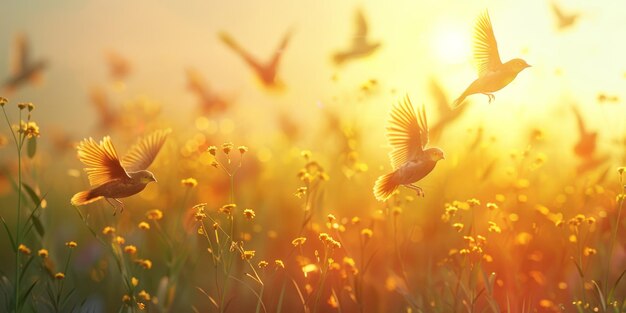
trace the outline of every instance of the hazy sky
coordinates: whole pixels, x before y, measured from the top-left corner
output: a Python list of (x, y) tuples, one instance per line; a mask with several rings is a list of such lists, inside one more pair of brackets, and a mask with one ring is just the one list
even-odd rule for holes
[[(473, 114), (480, 120), (493, 119), (490, 125), (513, 131), (511, 120), (519, 121), (519, 125), (538, 123), (563, 123), (564, 131), (575, 131), (571, 113), (565, 104), (577, 102), (590, 117), (590, 125), (621, 136), (626, 132), (624, 103), (601, 105), (595, 100), (599, 91), (625, 98), (626, 46), (623, 41), (626, 36), (626, 1), (558, 1), (566, 11), (583, 12), (580, 22), (564, 32), (558, 32), (548, 1), (320, 1), (269, 0), (265, 1), (83, 1), (24, 1), (4, 0), (0, 7), (0, 78), (8, 75), (11, 50), (16, 33), (23, 32), (28, 35), (34, 58), (46, 58), (51, 63), (41, 86), (27, 86), (10, 97), (12, 102), (31, 101), (38, 105), (38, 115), (43, 125), (50, 123), (86, 130), (85, 121), (96, 121), (95, 112), (89, 103), (88, 93), (91, 87), (98, 85), (111, 89), (104, 56), (107, 51), (115, 51), (131, 60), (134, 69), (124, 92), (114, 95), (114, 99), (125, 100), (144, 95), (161, 103), (166, 112), (192, 112), (196, 100), (186, 89), (185, 68), (196, 68), (217, 91), (235, 97), (239, 110), (260, 114), (278, 106), (301, 118), (326, 103), (361, 116), (365, 124), (381, 120), (394, 97), (389, 91), (394, 89), (400, 94), (408, 93), (416, 103), (433, 103), (426, 88), (428, 79), (435, 77), (442, 83), (450, 98), (455, 98), (477, 76), (469, 60), (472, 25), (482, 9), (488, 8), (503, 61), (520, 56), (534, 67), (521, 73), (514, 83), (496, 94), (496, 102), (488, 106), (486, 96), (473, 96)], [(240, 59), (219, 42), (216, 32), (225, 30), (260, 58), (268, 57), (289, 27), (294, 29), (294, 38), (285, 52), (279, 75), (288, 84), (284, 93), (270, 93), (263, 89)], [(333, 52), (347, 45), (353, 32), (354, 10), (361, 6), (369, 20), (372, 38), (382, 40), (383, 48), (370, 58), (335, 69), (330, 60)], [(348, 91), (357, 93), (359, 84), (371, 78), (380, 81), (381, 92), (359, 106), (346, 100)]]

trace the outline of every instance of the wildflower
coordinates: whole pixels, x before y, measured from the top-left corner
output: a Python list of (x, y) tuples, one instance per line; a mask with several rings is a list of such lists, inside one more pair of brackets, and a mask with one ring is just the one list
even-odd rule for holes
[(365, 240), (369, 240), (373, 235), (373, 233), (372, 229), (369, 228), (365, 228), (361, 230), (361, 234)]
[(497, 233), (501, 233), (501, 229), (495, 222), (491, 221), (489, 221), (488, 224), (488, 231), (490, 232)]
[(278, 259), (277, 259), (274, 261), (275, 265), (275, 266), (280, 267), (284, 269), (285, 267), (284, 262), (282, 260)]
[(328, 214), (327, 218), (328, 218), (329, 223), (332, 223), (335, 219), (336, 221), (336, 217), (332, 214)]
[(358, 225), (360, 222), (360, 218), (358, 216), (354, 216), (351, 220), (351, 224), (356, 225)]
[(618, 167), (617, 171), (620, 176), (626, 171), (626, 167)]
[(150, 301), (151, 297), (149, 293), (148, 293), (144, 290), (142, 290), (136, 295), (146, 301)]
[(137, 251), (137, 250), (136, 246), (132, 245), (128, 245), (124, 247), (124, 252), (131, 255), (136, 253)]
[(223, 213), (227, 215), (230, 215), (235, 208), (236, 208), (236, 204), (227, 204), (223, 206), (219, 209), (220, 214), (221, 213)]
[(31, 121), (27, 122), (21, 121), (20, 123), (20, 127), (18, 131), (19, 133), (23, 133), (27, 138), (39, 137), (40, 135), (39, 126), (35, 123), (37, 122)]
[(130, 296), (125, 294), (124, 296), (123, 294), (122, 301), (123, 302), (127, 304), (129, 304), (131, 300), (131, 297)]
[(241, 258), (247, 260), (249, 260), (253, 258), (255, 254), (255, 251), (253, 250), (244, 250), (242, 254), (241, 253)]
[(237, 148), (241, 155), (242, 154), (243, 154), (248, 151), (248, 147), (244, 146), (240, 146)]
[(294, 247), (302, 246), (306, 241), (306, 238), (304, 237), (300, 237), (296, 238), (291, 242)]
[(311, 151), (307, 150), (303, 150), (302, 152), (301, 150), (301, 155), (305, 160), (309, 160), (311, 156)]
[(587, 247), (586, 246), (583, 250), (583, 253), (585, 256), (589, 256), (597, 254), (597, 250), (593, 248)]
[(402, 208), (398, 206), (394, 206), (392, 209), (392, 212), (394, 216), (397, 216), (401, 214), (403, 210), (402, 209)]
[(20, 244), (18, 247), (18, 251), (23, 254), (25, 255), (29, 255), (31, 254), (31, 250), (26, 246), (24, 244)]
[(0, 97), (0, 107), (4, 107), (8, 101), (6, 98), (2, 97)]
[(116, 236), (113, 241), (118, 244), (121, 245), (125, 243), (125, 238), (121, 236)]
[(35, 107), (33, 103), (29, 102), (28, 104), (27, 102), (27, 107), (29, 112), (32, 112), (33, 111)]
[(68, 241), (70, 242), (67, 242), (64, 244), (70, 248), (73, 248), (77, 247), (77, 243), (73, 241)]
[(489, 202), (489, 203), (486, 204), (487, 209), (491, 211), (496, 210), (494, 209), (498, 209), (498, 205), (494, 203)]
[(296, 192), (295, 195), (296, 197), (301, 198), (305, 195), (306, 195), (307, 189), (307, 187), (299, 187)]
[(201, 236), (205, 234), (205, 233), (204, 229), (202, 225), (201, 224), (197, 230), (198, 235), (202, 235)]
[(145, 308), (145, 304), (140, 302), (137, 302), (137, 306), (139, 310), (144, 310)]
[(480, 201), (474, 198), (467, 200), (467, 204), (468, 203), (470, 207), (480, 206)]
[(212, 155), (214, 156), (216, 155), (217, 147), (215, 146), (212, 146), (208, 147), (207, 151)]
[(255, 216), (255, 211), (251, 209), (245, 209), (243, 213), (246, 218), (249, 219), (253, 219)]
[(590, 225), (594, 224), (596, 221), (597, 220), (593, 217), (588, 217), (586, 220), (586, 222)]
[(182, 185), (189, 188), (193, 188), (197, 186), (198, 183), (196, 179), (191, 177), (183, 179), (182, 178), (181, 183)]
[(147, 259), (141, 259), (143, 260), (138, 260), (138, 262), (137, 263), (145, 269), (150, 269), (152, 268), (152, 264), (151, 260)]
[(138, 224), (138, 227), (143, 230), (148, 230), (150, 229), (150, 225), (147, 222), (143, 221)]
[(105, 226), (102, 232), (105, 235), (110, 235), (114, 234), (116, 230), (114, 230), (116, 229), (110, 226), (106, 226), (106, 228)]
[(229, 153), (232, 149), (234, 145), (232, 143), (228, 142), (222, 144), (222, 149), (225, 154), (229, 154)]
[(138, 285), (139, 281), (136, 277), (131, 277), (131, 282), (132, 286), (136, 287)]
[(464, 226), (464, 224), (460, 223), (455, 223), (451, 226), (458, 232), (461, 232), (463, 230)]
[(47, 249), (41, 249), (38, 251), (38, 255), (43, 258), (47, 258), (49, 254)]
[(61, 272), (59, 272), (55, 274), (54, 277), (56, 279), (60, 280), (65, 278), (65, 274)]
[(150, 220), (159, 220), (163, 218), (163, 214), (161, 210), (157, 209), (152, 209), (154, 210), (151, 210), (146, 213), (146, 217)]
[(22, 110), (26, 108), (27, 107), (27, 103), (19, 103), (18, 106), (19, 109)]
[(266, 268), (268, 266), (268, 262), (263, 260), (259, 262), (258, 265), (259, 268)]

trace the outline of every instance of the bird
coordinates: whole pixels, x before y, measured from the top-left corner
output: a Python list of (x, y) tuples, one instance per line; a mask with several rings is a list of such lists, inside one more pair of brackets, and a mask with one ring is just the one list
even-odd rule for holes
[(4, 83), (4, 87), (7, 92), (12, 92), (29, 81), (36, 81), (40, 79), (44, 70), (47, 66), (47, 60), (43, 59), (39, 59), (35, 61), (31, 60), (30, 55), (30, 49), (27, 38), (24, 34), (17, 34), (15, 41), (15, 50), (12, 63), (12, 74)]
[(119, 199), (134, 195), (142, 191), (149, 182), (157, 182), (154, 174), (146, 169), (154, 160), (172, 129), (165, 129), (156, 131), (142, 139), (138, 143), (131, 147), (127, 154), (120, 160), (109, 136), (105, 136), (99, 143), (91, 137), (80, 142), (77, 148), (78, 159), (86, 165), (86, 169), (91, 189), (76, 193), (71, 199), (71, 205), (80, 206), (104, 199), (115, 209), (114, 216), (117, 211), (117, 207), (112, 200), (120, 205), (123, 212), (124, 206)]
[(277, 71), (283, 54), (291, 38), (292, 31), (288, 30), (283, 37), (283, 38), (276, 49), (272, 57), (268, 62), (262, 63), (255, 58), (236, 42), (232, 37), (232, 36), (225, 32), (220, 32), (218, 35), (223, 43), (231, 49), (242, 58), (252, 69), (263, 84), (265, 86), (271, 88), (280, 87), (283, 85), (277, 78)]
[(398, 101), (393, 105), (391, 110), (386, 133), (389, 144), (393, 147), (389, 155), (393, 171), (377, 178), (373, 190), (375, 197), (378, 201), (386, 201), (399, 186), (404, 186), (417, 192), (418, 196), (424, 196), (424, 190), (413, 184), (429, 174), (434, 168), (438, 161), (445, 159), (444, 153), (441, 149), (434, 147), (426, 149), (429, 140), (428, 127), (424, 106), (416, 113), (416, 112), (407, 94), (403, 100)]
[(93, 87), (90, 93), (90, 98), (91, 102), (97, 111), (99, 116), (99, 126), (101, 130), (110, 129), (119, 124), (121, 116), (120, 112), (114, 109), (112, 104), (110, 100), (103, 89), (99, 87)]
[(579, 132), (579, 138), (577, 142), (574, 147), (574, 151), (576, 155), (582, 158), (587, 159), (591, 158), (594, 154), (596, 149), (597, 141), (597, 132), (594, 132), (587, 130), (582, 116), (579, 110), (576, 106), (572, 105), (572, 110), (575, 115)]
[(336, 65), (339, 65), (347, 61), (368, 56), (374, 53), (381, 46), (381, 42), (375, 42), (371, 41), (368, 35), (368, 24), (362, 10), (357, 9), (355, 16), (355, 22), (356, 30), (350, 47), (346, 50), (337, 52), (333, 55), (333, 59)]
[(111, 77), (114, 81), (122, 81), (128, 77), (132, 70), (132, 67), (130, 61), (120, 54), (116, 52), (110, 51), (105, 54), (107, 64), (109, 69), (109, 73)]
[(429, 130), (430, 140), (437, 142), (446, 127), (460, 117), (469, 106), (465, 105), (455, 110), (451, 108), (450, 103), (441, 86), (434, 78), (431, 78), (430, 83), (430, 91), (436, 102), (439, 113), (439, 118), (435, 124)]
[(229, 102), (211, 90), (198, 71), (194, 69), (190, 68), (186, 70), (189, 91), (195, 95), (199, 100), (199, 104), (201, 112), (206, 115), (216, 113), (221, 113), (225, 111), (229, 108)]
[(563, 30), (574, 25), (580, 16), (580, 13), (567, 13), (562, 10), (555, 2), (551, 2), (551, 7), (554, 14), (557, 20), (557, 26), (559, 30)]
[(479, 77), (471, 83), (467, 89), (454, 102), (454, 107), (460, 106), (466, 97), (473, 94), (480, 93), (489, 96), (489, 104), (496, 98), (492, 93), (503, 88), (513, 81), (520, 72), (531, 66), (524, 60), (519, 58), (515, 58), (504, 63), (501, 62), (495, 37), (489, 15), (486, 9), (478, 18), (474, 27), (474, 35), (473, 56)]

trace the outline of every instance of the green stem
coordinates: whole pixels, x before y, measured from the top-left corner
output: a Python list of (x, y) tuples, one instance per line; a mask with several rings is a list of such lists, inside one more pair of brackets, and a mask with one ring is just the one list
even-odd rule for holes
[(606, 293), (608, 290), (608, 283), (610, 272), (611, 260), (617, 236), (617, 234), (621, 221), (621, 214), (624, 202), (625, 195), (624, 190), (625, 186), (622, 186), (623, 182), (621, 174), (620, 177), (620, 187), (624, 188), (620, 194), (620, 198), (618, 212), (615, 226), (611, 237), (607, 259), (606, 272), (604, 282), (604, 289)]

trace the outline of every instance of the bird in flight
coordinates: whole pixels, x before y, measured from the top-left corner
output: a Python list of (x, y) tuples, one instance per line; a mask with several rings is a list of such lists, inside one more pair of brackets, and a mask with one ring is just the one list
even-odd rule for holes
[(90, 98), (91, 102), (97, 111), (99, 116), (99, 125), (100, 129), (105, 130), (109, 130), (118, 124), (120, 121), (121, 114), (116, 110), (114, 109), (112, 104), (110, 100), (103, 89), (99, 87), (93, 87), (90, 93)]
[(593, 156), (595, 152), (597, 143), (597, 132), (590, 131), (586, 129), (584, 121), (582, 115), (579, 110), (576, 106), (572, 106), (572, 110), (575, 115), (579, 132), (579, 141), (575, 144), (574, 149), (575, 154), (582, 158), (589, 158)]
[(557, 20), (557, 25), (559, 30), (563, 30), (574, 25), (580, 16), (580, 13), (567, 13), (562, 10), (555, 2), (551, 2), (551, 7), (554, 14)]
[(225, 44), (243, 59), (252, 69), (263, 84), (267, 87), (279, 87), (282, 85), (277, 78), (278, 67), (282, 56), (289, 42), (292, 33), (289, 29), (276, 49), (272, 57), (268, 62), (262, 63), (255, 58), (242, 47), (226, 32), (220, 32), (219, 36), (222, 42)]
[(130, 61), (120, 54), (112, 51), (111, 51), (106, 54), (106, 61), (108, 65), (110, 75), (113, 80), (118, 81), (122, 81), (128, 77), (132, 70), (132, 67)]
[(450, 105), (449, 99), (445, 94), (440, 84), (433, 78), (430, 81), (430, 91), (436, 102), (439, 113), (439, 118), (435, 124), (429, 130), (430, 139), (434, 142), (438, 141), (445, 128), (460, 117), (469, 106), (466, 105), (455, 110)]
[(423, 190), (414, 184), (429, 174), (434, 168), (438, 161), (444, 159), (444, 152), (438, 148), (425, 148), (428, 142), (428, 126), (424, 106), (416, 113), (408, 95), (403, 100), (396, 102), (392, 107), (387, 128), (387, 138), (392, 150), (389, 155), (393, 171), (377, 178), (373, 190), (377, 200), (384, 201), (390, 197), (397, 188), (401, 185), (416, 191), (418, 195), (424, 196)]
[(521, 71), (530, 66), (524, 60), (517, 58), (502, 63), (499, 54), (497, 44), (488, 12), (485, 10), (478, 18), (474, 28), (473, 58), (478, 72), (478, 78), (472, 82), (459, 98), (454, 101), (454, 107), (460, 106), (466, 97), (473, 94), (481, 93), (489, 97), (489, 104), (496, 98), (492, 93), (503, 88), (513, 81)]
[(207, 115), (217, 113), (221, 113), (227, 110), (229, 106), (229, 102), (211, 90), (203, 78), (197, 70), (190, 68), (186, 70), (189, 91), (195, 95), (198, 99), (201, 112), (203, 115)]
[(20, 34), (16, 37), (15, 48), (12, 63), (12, 74), (4, 83), (4, 87), (7, 92), (12, 92), (29, 81), (37, 82), (41, 77), (43, 72), (47, 66), (47, 60), (41, 59), (35, 61), (31, 60), (30, 53), (30, 48), (26, 37), (24, 34)]
[(356, 11), (355, 22), (356, 30), (350, 47), (346, 50), (335, 53), (333, 57), (335, 64), (339, 65), (347, 61), (368, 56), (375, 52), (382, 44), (379, 42), (372, 42), (368, 35), (368, 26), (367, 21), (361, 9)]
[(117, 211), (117, 207), (111, 200), (119, 204), (122, 212), (125, 205), (118, 199), (131, 196), (142, 191), (149, 182), (157, 182), (152, 172), (146, 170), (156, 157), (167, 137), (171, 133), (170, 129), (156, 131), (141, 140), (137, 144), (130, 148), (129, 152), (120, 160), (109, 136), (104, 137), (99, 143), (91, 138), (85, 139), (77, 146), (78, 157), (86, 166), (85, 170), (87, 173), (91, 189), (77, 193), (71, 198), (71, 204), (75, 206), (85, 205), (104, 198), (115, 210), (114, 215)]

